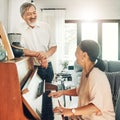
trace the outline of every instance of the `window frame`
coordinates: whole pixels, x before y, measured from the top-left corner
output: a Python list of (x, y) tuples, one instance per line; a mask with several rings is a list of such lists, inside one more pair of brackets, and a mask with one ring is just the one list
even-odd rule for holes
[[(93, 23), (91, 22), (97, 22), (98, 24), (98, 43), (100, 44), (101, 48), (100, 49), (102, 50), (102, 23), (118, 23), (118, 60), (120, 60), (120, 19), (101, 19), (97, 20), (65, 20), (65, 23), (77, 23), (77, 46), (82, 39), (81, 36), (81, 23), (86, 22), (86, 23), (88, 22), (91, 23), (89, 22)], [(102, 58), (102, 51), (101, 52), (100, 58)]]

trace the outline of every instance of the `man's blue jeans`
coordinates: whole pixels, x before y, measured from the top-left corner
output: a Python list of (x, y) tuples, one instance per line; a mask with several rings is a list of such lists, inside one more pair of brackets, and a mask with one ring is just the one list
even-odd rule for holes
[[(46, 91), (43, 95), (42, 104), (42, 114), (41, 119), (44, 120), (54, 120), (54, 117), (52, 104), (52, 100), (49, 96), (48, 98), (48, 93), (49, 95), (50, 91)], [(38, 75), (42, 78), (40, 79), (47, 81), (45, 82), (51, 83), (53, 79), (54, 75), (53, 68), (51, 62), (48, 63), (48, 68), (47, 69), (40, 67), (42, 66), (37, 66), (38, 68)]]

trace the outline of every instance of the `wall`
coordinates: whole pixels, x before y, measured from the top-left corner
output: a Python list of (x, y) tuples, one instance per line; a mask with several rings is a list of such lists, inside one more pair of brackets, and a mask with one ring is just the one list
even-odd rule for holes
[[(66, 19), (82, 19), (86, 17), (86, 16), (89, 17), (92, 12), (87, 14), (84, 13), (87, 11), (92, 11), (96, 13), (96, 16), (93, 17), (96, 19), (120, 19), (120, 0), (86, 0), (82, 1), (84, 0), (34, 0), (35, 3), (37, 7), (37, 9), (39, 12), (41, 8), (66, 8)], [(19, 8), (22, 3), (26, 1), (31, 1), (29, 0), (0, 0), (0, 10), (2, 14), (0, 14), (0, 21), (2, 21), (7, 29), (9, 31), (7, 32), (12, 32), (14, 27), (15, 26), (19, 24), (22, 20), (20, 15), (19, 12)]]
[[(64, 8), (68, 9), (66, 11), (66, 19), (84, 19), (87, 15), (87, 17), (94, 12), (95, 14), (94, 18), (97, 19), (120, 19), (120, 0), (34, 0), (39, 9), (42, 8), (50, 8), (48, 7), (55, 8)], [(85, 14), (88, 10), (89, 12), (85, 17)]]
[(19, 9), (21, 4), (24, 2), (29, 1), (27, 0), (9, 0), (8, 7), (8, 34), (9, 32), (13, 32), (13, 31), (16, 25), (17, 26), (22, 20), (22, 19), (20, 15), (20, 10)]
[(7, 27), (8, 19), (8, 3), (7, 5), (8, 1), (9, 0), (0, 0), (0, 20), (4, 25), (7, 30), (8, 25)]

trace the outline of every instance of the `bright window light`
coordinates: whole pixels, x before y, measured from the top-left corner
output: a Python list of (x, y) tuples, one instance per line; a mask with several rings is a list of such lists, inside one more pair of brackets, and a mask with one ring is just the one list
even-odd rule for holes
[(84, 22), (86, 23), (82, 23), (81, 28), (82, 26), (82, 40), (91, 39), (91, 40), (95, 40), (97, 43), (98, 39), (98, 28), (96, 27), (98, 27), (97, 23), (88, 23)]
[(102, 30), (103, 28), (102, 32), (103, 30), (102, 36), (103, 34), (102, 40), (103, 38), (102, 47), (102, 58), (106, 60), (118, 60), (118, 23), (103, 23)]
[(77, 24), (75, 23), (66, 23), (65, 26), (65, 34), (64, 49), (64, 60), (68, 60), (69, 61), (69, 65), (74, 65), (74, 61), (76, 60), (75, 56), (75, 52), (77, 47)]

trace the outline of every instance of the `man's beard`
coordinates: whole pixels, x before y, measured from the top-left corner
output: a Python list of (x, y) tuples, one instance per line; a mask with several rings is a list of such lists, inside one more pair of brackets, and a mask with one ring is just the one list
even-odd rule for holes
[(31, 22), (30, 25), (31, 26), (33, 27), (36, 26), (36, 22)]
[(35, 18), (34, 23), (32, 19), (31, 18), (29, 25), (33, 27), (36, 26), (36, 22), (37, 23)]

